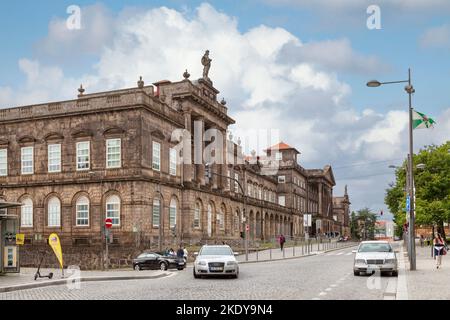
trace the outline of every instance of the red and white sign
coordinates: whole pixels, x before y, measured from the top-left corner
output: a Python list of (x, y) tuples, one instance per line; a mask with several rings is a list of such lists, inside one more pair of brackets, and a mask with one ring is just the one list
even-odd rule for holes
[(246, 231), (249, 231), (250, 230), (249, 225), (246, 225)]
[(107, 229), (111, 229), (113, 225), (112, 221), (113, 220), (109, 218), (105, 220), (105, 225)]

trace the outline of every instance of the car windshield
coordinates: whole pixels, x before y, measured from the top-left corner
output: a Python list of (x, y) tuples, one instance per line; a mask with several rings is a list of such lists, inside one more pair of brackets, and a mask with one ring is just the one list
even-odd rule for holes
[(199, 255), (233, 255), (231, 248), (227, 247), (203, 247)]
[(386, 243), (368, 243), (364, 244), (361, 244), (359, 248), (358, 252), (392, 252), (392, 249), (390, 245)]

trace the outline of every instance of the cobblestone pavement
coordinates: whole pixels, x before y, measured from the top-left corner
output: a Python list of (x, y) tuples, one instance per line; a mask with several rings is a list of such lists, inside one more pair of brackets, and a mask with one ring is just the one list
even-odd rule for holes
[(0, 294), (0, 300), (17, 299), (49, 300), (54, 299), (90, 299), (94, 300), (113, 299), (155, 299), (218, 300), (227, 299), (231, 300), (244, 299), (257, 300), (282, 299), (383, 299), (383, 293), (386, 288), (389, 277), (374, 278), (366, 276), (354, 277), (352, 267), (353, 260), (352, 247), (324, 254), (296, 259), (240, 265), (240, 279), (224, 279), (218, 278), (194, 279), (192, 273), (192, 266), (183, 271), (175, 271), (168, 277), (160, 279), (81, 283), (81, 290), (70, 290), (65, 286), (55, 286)]

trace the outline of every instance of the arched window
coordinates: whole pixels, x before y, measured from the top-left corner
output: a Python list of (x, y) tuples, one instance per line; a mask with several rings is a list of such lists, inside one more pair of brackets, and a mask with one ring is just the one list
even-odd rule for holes
[(239, 232), (240, 223), (240, 219), (239, 210), (236, 210), (234, 218), (234, 228), (235, 232)]
[(121, 202), (119, 197), (115, 195), (108, 197), (106, 201), (106, 217), (107, 219), (111, 219), (112, 221), (113, 226), (120, 226), (120, 210)]
[(87, 197), (83, 196), (79, 198), (78, 199), (76, 203), (76, 226), (89, 226), (89, 200)]
[(152, 217), (152, 223), (154, 228), (158, 228), (160, 227), (161, 207), (160, 203), (160, 199), (156, 198), (153, 200)]
[(196, 228), (200, 228), (200, 224), (201, 210), (201, 206), (199, 202), (196, 202), (194, 209), (194, 216), (193, 227)]
[(22, 201), (21, 214), (21, 227), (33, 227), (33, 203), (31, 199), (27, 198)]
[(213, 209), (211, 205), (212, 204), (208, 204), (207, 211), (207, 231), (209, 238), (212, 234), (212, 225), (213, 213)]
[(170, 203), (169, 212), (169, 223), (170, 229), (172, 229), (176, 227), (177, 213), (177, 202), (176, 198), (172, 198)]
[(51, 227), (60, 227), (61, 225), (61, 204), (59, 199), (55, 197), (52, 197), (48, 202), (48, 226)]
[(225, 228), (225, 216), (226, 208), (223, 206), (221, 206), (218, 216), (218, 223), (220, 230), (224, 230)]

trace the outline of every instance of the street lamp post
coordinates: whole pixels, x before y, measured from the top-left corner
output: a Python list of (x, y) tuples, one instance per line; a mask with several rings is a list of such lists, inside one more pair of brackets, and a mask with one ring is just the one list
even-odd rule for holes
[(413, 159), (413, 124), (412, 95), (415, 91), (412, 85), (411, 80), (411, 69), (408, 69), (408, 80), (395, 81), (387, 82), (381, 82), (374, 80), (368, 82), (367, 85), (369, 87), (378, 87), (382, 85), (387, 84), (407, 83), (404, 90), (408, 93), (409, 99), (409, 144), (408, 167), (408, 173), (410, 208), (409, 215), (410, 219), (409, 224), (409, 234), (410, 250), (409, 254), (410, 266), (410, 270), (416, 270), (415, 236), (415, 218), (414, 211), (415, 213), (414, 202), (414, 182)]

